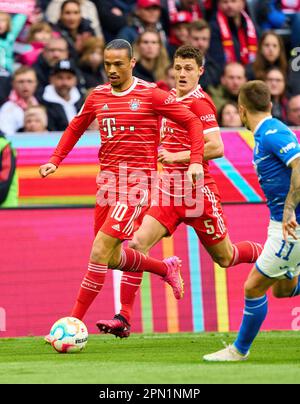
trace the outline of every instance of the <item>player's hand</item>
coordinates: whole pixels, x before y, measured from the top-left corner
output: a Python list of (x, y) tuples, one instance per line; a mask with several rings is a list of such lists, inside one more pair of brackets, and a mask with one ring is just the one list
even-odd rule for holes
[(56, 165), (55, 165), (51, 163), (48, 163), (41, 166), (40, 165), (39, 172), (40, 176), (43, 178), (47, 177), (49, 175), (54, 173), (57, 169)]
[(296, 218), (295, 211), (291, 209), (287, 208), (285, 208), (283, 218), (283, 237), (286, 242), (289, 235), (290, 236), (294, 238), (292, 239), (298, 240), (298, 238), (296, 234), (296, 230), (298, 226), (298, 224)]
[(176, 161), (175, 156), (176, 158), (176, 153), (171, 153), (164, 149), (160, 149), (158, 153), (158, 162), (160, 162), (166, 164), (174, 164)]
[(204, 173), (202, 164), (197, 163), (193, 163), (189, 165), (189, 167), (187, 173), (188, 180), (194, 185), (198, 180), (204, 176)]

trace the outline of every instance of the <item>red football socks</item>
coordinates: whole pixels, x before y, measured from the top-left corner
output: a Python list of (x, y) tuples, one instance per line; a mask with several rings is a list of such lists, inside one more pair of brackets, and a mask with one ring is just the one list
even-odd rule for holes
[(233, 245), (233, 255), (231, 263), (230, 262), (229, 267), (237, 265), (243, 263), (252, 263), (256, 262), (261, 253), (263, 249), (262, 245), (258, 243), (249, 241), (244, 241), (234, 244)]
[[(121, 303), (122, 307), (120, 313), (129, 323), (131, 318), (135, 297), (142, 281), (142, 275), (141, 270), (147, 270), (154, 260), (154, 268), (158, 267), (158, 270), (160, 270), (162, 262), (145, 256), (145, 255), (135, 250), (126, 247), (122, 252), (122, 259), (119, 268), (128, 271), (123, 273), (121, 283)], [(255, 263), (264, 248), (258, 243), (248, 241), (244, 241), (234, 244), (233, 245), (233, 255), (232, 260), (229, 266), (234, 266), (243, 263)]]
[(154, 273), (163, 277), (167, 274), (167, 267), (165, 263), (147, 256), (136, 250), (129, 248), (124, 248), (122, 251), (122, 255), (120, 264), (118, 268), (124, 271), (121, 282), (121, 292), (120, 299), (122, 304), (120, 314), (130, 323), (135, 297), (142, 281), (142, 274), (144, 271)]
[(101, 264), (89, 263), (87, 272), (84, 277), (80, 287), (76, 302), (72, 310), (71, 315), (73, 317), (75, 317), (81, 320), (84, 316), (101, 289), (104, 283), (107, 270), (107, 265)]
[(144, 271), (153, 273), (163, 277), (167, 274), (167, 265), (162, 261), (149, 257), (138, 251), (130, 248), (124, 248), (122, 251), (122, 255), (120, 264), (118, 268), (124, 271), (131, 272), (142, 272)]
[(135, 297), (142, 281), (142, 272), (123, 272), (121, 280), (120, 298), (121, 302), (121, 307), (120, 314), (126, 319), (129, 324), (131, 319), (133, 304), (134, 306)]

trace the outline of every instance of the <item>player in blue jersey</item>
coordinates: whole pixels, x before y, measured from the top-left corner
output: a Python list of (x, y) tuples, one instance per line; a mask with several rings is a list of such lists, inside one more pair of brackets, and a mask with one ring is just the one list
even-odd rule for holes
[(271, 116), (271, 99), (269, 89), (263, 81), (253, 81), (245, 84), (241, 89), (239, 96), (239, 111), (243, 124), (253, 132), (255, 140), (254, 161), (260, 184), (265, 194), (271, 217), (268, 233), (268, 237), (262, 253), (258, 259), (255, 266), (249, 275), (244, 287), (245, 293), (245, 305), (243, 318), (237, 338), (233, 344), (220, 351), (204, 356), (204, 360), (213, 362), (246, 360), (249, 355), (249, 350), (266, 317), (268, 309), (268, 302), (266, 293), (271, 287), (275, 297), (293, 297), (300, 294), (300, 283), (299, 279), (300, 269), (300, 221), (300, 146), (295, 134), (284, 124)]

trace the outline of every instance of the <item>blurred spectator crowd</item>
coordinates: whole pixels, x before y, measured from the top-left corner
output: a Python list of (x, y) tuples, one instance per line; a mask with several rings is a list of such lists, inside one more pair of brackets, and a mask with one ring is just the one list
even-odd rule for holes
[[(105, 44), (114, 38), (123, 38), (132, 43), (137, 61), (133, 75), (148, 81), (156, 82), (160, 88), (168, 90), (174, 87), (174, 74), (172, 66), (172, 58), (177, 48), (184, 44), (190, 44), (200, 49), (204, 56), (204, 73), (200, 80), (203, 89), (211, 95), (217, 107), (220, 125), (224, 127), (241, 127), (237, 106), (237, 96), (241, 85), (248, 80), (261, 79), (269, 86), (272, 96), (274, 116), (293, 126), (300, 125), (300, 0), (94, 0), (0, 0), (0, 130), (6, 135), (24, 132), (62, 131), (81, 108), (85, 98), (92, 88), (107, 81), (103, 65), (103, 52)], [(89, 129), (98, 129), (95, 121)]]

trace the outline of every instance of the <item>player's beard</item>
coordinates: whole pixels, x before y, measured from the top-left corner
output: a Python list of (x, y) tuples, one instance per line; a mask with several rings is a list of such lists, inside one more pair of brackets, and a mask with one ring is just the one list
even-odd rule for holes
[(120, 83), (112, 83), (111, 81), (111, 85), (114, 90), (121, 90), (122, 88), (122, 84)]
[(123, 87), (124, 83), (124, 82), (119, 79), (118, 78), (115, 82), (110, 80), (111, 87), (116, 91), (121, 91)]

